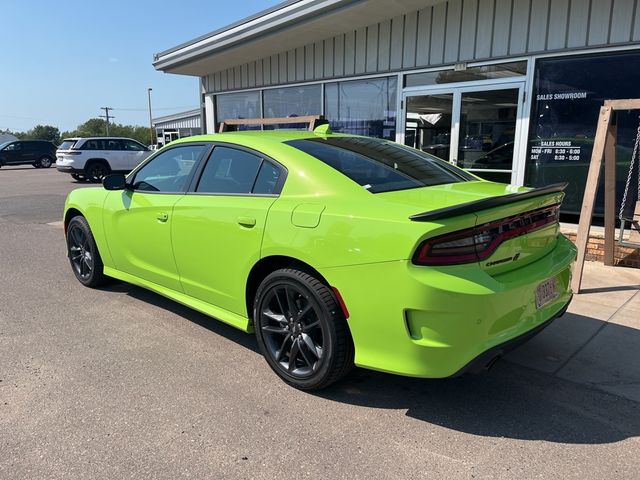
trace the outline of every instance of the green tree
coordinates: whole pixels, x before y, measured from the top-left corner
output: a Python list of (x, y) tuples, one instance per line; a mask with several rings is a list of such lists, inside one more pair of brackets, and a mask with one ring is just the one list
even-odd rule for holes
[[(102, 136), (106, 136), (106, 123), (104, 119), (98, 118), (93, 118), (77, 126), (76, 130), (63, 132), (62, 138), (77, 137)], [(141, 126), (127, 125), (112, 123), (109, 126), (109, 136), (115, 136), (128, 137), (136, 140), (145, 145), (149, 144), (150, 138), (149, 129)]]
[(60, 132), (58, 128), (50, 125), (36, 125), (35, 127), (24, 132), (16, 131), (18, 132), (12, 132), (8, 130), (3, 133), (9, 133), (22, 140), (44, 140), (51, 141), (56, 144), (59, 144), (60, 140)]
[(56, 144), (60, 144), (60, 132), (58, 128), (50, 125), (37, 125), (26, 133), (25, 138), (30, 139), (48, 140)]

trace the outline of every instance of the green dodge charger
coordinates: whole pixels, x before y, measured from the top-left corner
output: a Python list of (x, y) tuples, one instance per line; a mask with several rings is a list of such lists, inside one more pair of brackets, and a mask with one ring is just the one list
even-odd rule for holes
[(428, 154), (387, 140), (331, 133), (325, 125), (313, 131), (242, 131), (184, 138), (158, 151), (126, 176), (117, 174), (106, 177), (102, 187), (72, 190), (65, 203), (64, 221), (69, 260), (75, 276), (84, 286), (95, 287), (112, 278), (142, 286), (247, 332), (253, 332), (268, 364), (283, 380), (300, 389), (319, 389), (345, 376), (354, 365), (409, 376), (439, 378), (485, 369), (507, 350), (532, 336), (565, 311), (571, 298), (570, 277), (576, 249), (559, 231), (559, 211), (565, 185), (554, 185), (534, 190), (485, 181)]

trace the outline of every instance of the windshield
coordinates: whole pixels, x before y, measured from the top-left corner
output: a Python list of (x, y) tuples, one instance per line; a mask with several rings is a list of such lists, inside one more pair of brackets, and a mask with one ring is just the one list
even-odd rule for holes
[(476, 178), (438, 158), (420, 151), (402, 146), (394, 142), (374, 138), (352, 137), (334, 137), (330, 138), (313, 138), (284, 142), (314, 157), (332, 167), (372, 193), (377, 193), (474, 180)]
[(73, 148), (77, 141), (75, 140), (63, 140), (59, 147), (57, 148), (60, 150), (67, 150)]

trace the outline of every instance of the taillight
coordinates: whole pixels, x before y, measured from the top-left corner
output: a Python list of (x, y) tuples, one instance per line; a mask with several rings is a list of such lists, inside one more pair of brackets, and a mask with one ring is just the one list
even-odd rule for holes
[(524, 213), (517, 216), (502, 219), (478, 226), (428, 239), (421, 243), (413, 256), (413, 263), (420, 265), (449, 265), (469, 263), (481, 261), (489, 257), (506, 240), (532, 232), (553, 223), (558, 223), (560, 204)]

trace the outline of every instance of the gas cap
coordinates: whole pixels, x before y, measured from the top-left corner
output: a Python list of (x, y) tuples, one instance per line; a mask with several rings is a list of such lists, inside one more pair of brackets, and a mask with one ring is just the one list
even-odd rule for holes
[(304, 228), (314, 228), (318, 226), (320, 222), (321, 215), (325, 208), (325, 206), (317, 204), (306, 203), (300, 204), (295, 207), (292, 213), (291, 221), (293, 225)]

